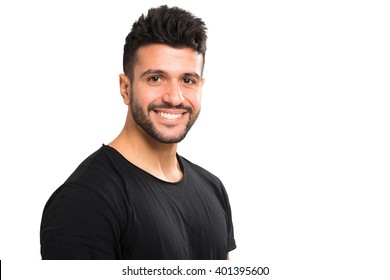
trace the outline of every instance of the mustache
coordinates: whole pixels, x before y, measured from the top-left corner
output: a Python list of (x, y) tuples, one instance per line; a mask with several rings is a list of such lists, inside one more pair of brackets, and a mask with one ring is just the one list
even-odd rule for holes
[(171, 104), (167, 103), (163, 103), (159, 104), (151, 104), (147, 107), (147, 111), (149, 112), (153, 110), (162, 109), (180, 109), (185, 110), (190, 113), (192, 113), (192, 108), (188, 106), (184, 106), (183, 104), (180, 104), (176, 106), (172, 106)]

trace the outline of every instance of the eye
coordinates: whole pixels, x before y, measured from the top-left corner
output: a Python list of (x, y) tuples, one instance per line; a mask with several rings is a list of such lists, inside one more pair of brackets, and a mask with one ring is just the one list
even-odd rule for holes
[(153, 77), (149, 77), (148, 80), (149, 82), (156, 83), (162, 80), (161, 79), (159, 76), (151, 76)]
[(196, 84), (196, 81), (192, 79), (188, 78), (183, 78), (183, 82), (186, 84), (191, 85)]

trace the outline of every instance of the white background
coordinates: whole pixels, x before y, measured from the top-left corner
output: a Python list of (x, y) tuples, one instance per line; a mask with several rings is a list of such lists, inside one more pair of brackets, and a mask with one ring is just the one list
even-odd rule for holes
[[(235, 263), (270, 267), (272, 274), (269, 279), (389, 279), (390, 248), (389, 207), (390, 159), (390, 10), (385, 1), (144, 1), (24, 1), (2, 1), (0, 5), (0, 96), (1, 224), (0, 255), (3, 273), (10, 279), (21, 279), (21, 275), (36, 278), (49, 268), (40, 261), (39, 227), (44, 204), (52, 193), (88, 155), (117, 136), (123, 126), (127, 109), (120, 98), (118, 76), (122, 70), (122, 51), (125, 38), (135, 20), (149, 8), (165, 3), (187, 9), (206, 21), (209, 36), (201, 116), (179, 149), (180, 154), (217, 175), (225, 184), (232, 206), (237, 248), (231, 255)], [(60, 263), (57, 268), (68, 275), (72, 272)]]

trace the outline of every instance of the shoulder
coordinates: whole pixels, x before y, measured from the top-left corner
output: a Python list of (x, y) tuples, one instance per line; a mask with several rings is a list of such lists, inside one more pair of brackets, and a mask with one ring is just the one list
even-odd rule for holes
[(74, 171), (69, 177), (52, 195), (49, 201), (61, 199), (86, 200), (92, 199), (109, 202), (115, 200), (123, 198), (124, 186), (120, 177), (121, 173), (117, 171), (122, 167), (115, 158), (116, 155), (105, 146), (102, 146), (101, 148), (94, 152), (83, 161)]
[(215, 175), (209, 171), (204, 168), (200, 166), (181, 156), (179, 156), (180, 161), (183, 166), (184, 170), (184, 172), (186, 172), (191, 176), (199, 176), (204, 179), (212, 182), (218, 184), (222, 184), (221, 180)]
[(193, 163), (187, 159), (180, 156), (180, 160), (182, 165), (183, 165), (184, 171), (187, 181), (193, 183), (198, 188), (203, 190), (207, 190), (207, 193), (211, 193), (218, 199), (220, 203), (226, 211), (230, 211), (230, 206), (228, 194), (222, 181), (215, 175), (209, 171), (202, 167), (198, 165)]
[(81, 163), (70, 176), (66, 181), (66, 183), (79, 183), (87, 181), (93, 181), (100, 182), (102, 178), (111, 177), (106, 175), (113, 175), (110, 173), (113, 173), (115, 168), (111, 163), (114, 161), (113, 156), (108, 150), (107, 146), (103, 146), (94, 152), (83, 161)]
[(213, 191), (221, 200), (226, 201), (228, 200), (228, 196), (225, 187), (220, 178), (204, 168), (192, 162), (185, 158), (180, 156), (180, 160), (182, 165), (183, 165), (185, 176), (198, 184), (204, 186), (202, 187)]
[(65, 184), (80, 185), (95, 191), (100, 192), (104, 191), (109, 192), (123, 191), (125, 181), (126, 168), (127, 168), (123, 160), (118, 154), (117, 152), (108, 146), (103, 145), (103, 146), (86, 158), (74, 171), (65, 182)]

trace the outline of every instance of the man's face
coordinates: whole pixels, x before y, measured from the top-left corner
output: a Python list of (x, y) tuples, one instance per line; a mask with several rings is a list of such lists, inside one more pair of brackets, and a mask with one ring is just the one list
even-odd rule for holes
[(202, 88), (203, 84), (202, 74), (203, 56), (190, 48), (179, 49), (173, 48), (163, 44), (154, 44), (142, 47), (137, 52), (137, 58), (134, 67), (134, 78), (130, 82), (131, 86), (130, 99), (130, 108), (133, 119), (139, 126), (153, 138), (158, 141), (164, 143), (176, 143), (181, 141), (195, 122), (199, 114)]

